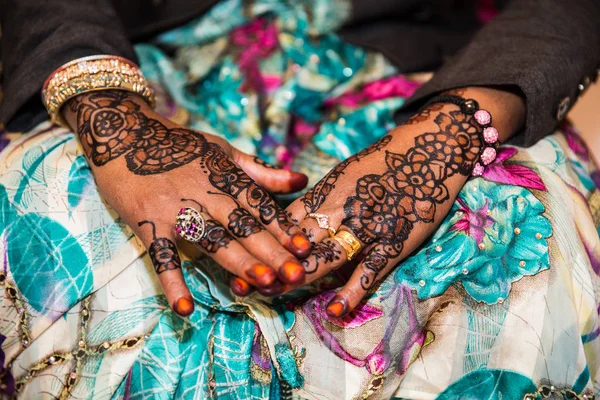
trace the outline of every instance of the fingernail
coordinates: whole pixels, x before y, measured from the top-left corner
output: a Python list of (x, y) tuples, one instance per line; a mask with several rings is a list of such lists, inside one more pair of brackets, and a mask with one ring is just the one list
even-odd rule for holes
[(286, 261), (280, 269), (280, 274), (283, 278), (282, 280), (286, 283), (296, 283), (302, 280), (305, 274), (304, 268), (299, 264), (295, 262), (291, 261)]
[(327, 307), (326, 311), (329, 316), (336, 318), (338, 318), (345, 314), (347, 306), (346, 305), (346, 301), (342, 299), (336, 299), (334, 298), (329, 304)]
[(181, 297), (174, 303), (173, 308), (175, 312), (184, 317), (190, 315), (194, 310), (194, 306), (193, 301), (185, 297)]
[(257, 288), (257, 291), (262, 294), (262, 295), (271, 297), (276, 296), (282, 293), (285, 287), (284, 286), (281, 282), (277, 281), (272, 285), (267, 287), (261, 287)]
[(234, 277), (231, 281), (231, 287), (235, 294), (239, 296), (246, 296), (250, 293), (252, 289), (248, 282), (238, 277)]
[(308, 183), (308, 178), (306, 175), (299, 173), (293, 173), (290, 177), (290, 189), (293, 193), (294, 192), (298, 191), (306, 187)]
[(300, 234), (296, 234), (292, 237), (291, 241), (293, 246), (297, 249), (303, 252), (307, 252), (311, 250), (311, 245), (310, 241)]
[(273, 269), (261, 264), (258, 264), (250, 268), (250, 269), (247, 273), (248, 276), (254, 280), (260, 285), (267, 286), (271, 284), (276, 278), (276, 275)]

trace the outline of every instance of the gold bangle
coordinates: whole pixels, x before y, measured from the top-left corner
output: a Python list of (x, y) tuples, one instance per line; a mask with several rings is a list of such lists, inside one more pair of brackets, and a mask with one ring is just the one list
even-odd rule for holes
[(341, 230), (334, 235), (333, 239), (341, 245), (344, 249), (346, 253), (347, 260), (350, 261), (358, 254), (361, 248), (361, 244), (359, 240), (351, 233), (347, 231)]
[(106, 55), (95, 55), (74, 60), (57, 69), (47, 78), (42, 90), (42, 100), (52, 122), (60, 125), (68, 126), (60, 114), (62, 106), (70, 99), (80, 94), (94, 91), (115, 89), (128, 91), (140, 95), (153, 107), (154, 103), (154, 93), (138, 66), (132, 62), (122, 57)]

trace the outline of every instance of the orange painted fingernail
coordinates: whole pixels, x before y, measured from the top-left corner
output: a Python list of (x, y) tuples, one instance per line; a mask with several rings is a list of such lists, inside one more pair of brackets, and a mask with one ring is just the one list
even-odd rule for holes
[(291, 261), (286, 261), (282, 267), (280, 268), (280, 272), (285, 283), (294, 283), (298, 282), (304, 278), (305, 272), (303, 267), (299, 264), (295, 262)]
[(182, 316), (187, 316), (191, 314), (194, 310), (194, 306), (193, 301), (185, 297), (181, 297), (174, 303), (173, 308), (175, 312)]
[(251, 290), (251, 288), (249, 284), (244, 280), (238, 277), (234, 277), (231, 282), (231, 285), (232, 289), (237, 295), (242, 296), (246, 296)]
[(270, 284), (276, 279), (276, 275), (273, 269), (261, 264), (258, 264), (250, 268), (247, 275), (258, 283), (265, 286)]
[(332, 317), (337, 318), (341, 316), (345, 313), (346, 309), (346, 303), (344, 300), (340, 299), (335, 299), (329, 303), (326, 310), (328, 315)]
[(311, 249), (311, 245), (310, 241), (303, 236), (299, 234), (296, 234), (292, 237), (291, 242), (292, 240), (292, 245), (297, 249), (302, 251), (305, 252), (309, 251)]

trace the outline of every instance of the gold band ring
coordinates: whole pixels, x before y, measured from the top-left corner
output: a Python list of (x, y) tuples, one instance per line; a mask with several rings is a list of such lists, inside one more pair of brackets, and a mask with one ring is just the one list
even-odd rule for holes
[(346, 231), (338, 231), (333, 238), (337, 242), (343, 247), (345, 251), (347, 256), (347, 260), (350, 261), (359, 253), (361, 248), (361, 244), (359, 240), (350, 232)]
[(336, 234), (336, 230), (332, 227), (330, 226), (329, 221), (329, 216), (322, 214), (314, 213), (310, 213), (305, 217), (307, 218), (311, 218), (316, 220), (318, 224), (319, 228), (328, 230), (329, 234), (329, 236), (333, 238)]

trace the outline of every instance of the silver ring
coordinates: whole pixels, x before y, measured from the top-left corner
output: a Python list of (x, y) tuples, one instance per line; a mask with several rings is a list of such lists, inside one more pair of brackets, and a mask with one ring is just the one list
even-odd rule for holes
[(176, 230), (182, 238), (189, 242), (196, 243), (202, 240), (206, 232), (206, 223), (202, 214), (194, 208), (186, 207), (179, 210), (176, 220)]

